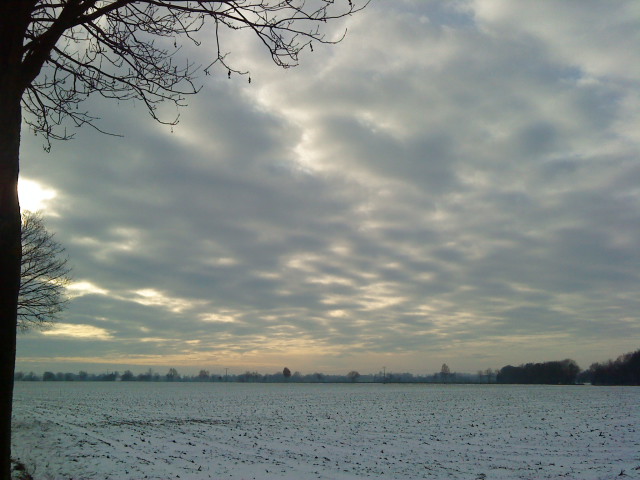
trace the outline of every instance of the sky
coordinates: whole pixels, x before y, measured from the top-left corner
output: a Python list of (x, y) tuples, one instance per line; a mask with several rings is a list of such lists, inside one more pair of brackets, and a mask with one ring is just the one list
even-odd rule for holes
[[(572, 357), (582, 368), (640, 348), (640, 1), (374, 0), (362, 13), (326, 27), (329, 35), (349, 29), (342, 43), (306, 51), (297, 68), (281, 70), (252, 38), (238, 34), (223, 38), (234, 67), (250, 70), (252, 81), (220, 71), (200, 79), (202, 89), (180, 112), (180, 124), (172, 128), (154, 122), (141, 104), (90, 99), (85, 106), (100, 118), (100, 128), (125, 135), (108, 136), (86, 127), (75, 132), (75, 140), (54, 143), (50, 154), (42, 150), (43, 139), (23, 131), (20, 190), (22, 209), (42, 210), (47, 227), (66, 249), (73, 272), (69, 307), (61, 321), (48, 331), (34, 331), (18, 336), (17, 370), (91, 372), (177, 368), (179, 372), (277, 372), (285, 366), (302, 373), (391, 372), (434, 373), (445, 363), (458, 373)], [(207, 64), (207, 42), (184, 51), (189, 58)]]

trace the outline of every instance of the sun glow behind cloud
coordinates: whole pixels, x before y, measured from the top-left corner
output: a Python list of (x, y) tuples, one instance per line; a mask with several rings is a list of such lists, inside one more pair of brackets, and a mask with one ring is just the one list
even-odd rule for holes
[(45, 209), (50, 201), (56, 198), (58, 194), (57, 191), (36, 181), (21, 177), (18, 186), (20, 203), (23, 210), (28, 210), (33, 212)]

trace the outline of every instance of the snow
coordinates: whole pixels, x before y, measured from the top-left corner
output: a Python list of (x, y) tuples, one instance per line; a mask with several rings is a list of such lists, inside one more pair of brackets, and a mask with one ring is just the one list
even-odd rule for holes
[(15, 389), (13, 453), (32, 470), (36, 480), (49, 478), (98, 479), (346, 479), (367, 478), (408, 479), (587, 479), (640, 478), (640, 387), (567, 387), (470, 385), (295, 384), (66, 382), (18, 382)]

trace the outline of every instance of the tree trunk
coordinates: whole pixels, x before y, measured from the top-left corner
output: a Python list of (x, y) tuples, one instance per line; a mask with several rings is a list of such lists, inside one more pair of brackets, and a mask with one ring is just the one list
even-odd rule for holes
[(21, 116), (20, 109), (20, 97), (13, 98), (0, 86), (0, 164), (0, 479), (10, 479), (11, 423), (16, 344), (17, 318), (17, 304), (20, 280), (21, 238), (20, 210), (17, 191)]
[(21, 118), (21, 108), (20, 101), (24, 87), (20, 79), (21, 52), (25, 26), (25, 14), (28, 2), (3, 1), (0, 7), (0, 85), (0, 480), (11, 480), (11, 425), (17, 325), (17, 304), (20, 280), (21, 238), (20, 211), (17, 188), (19, 169), (19, 157)]

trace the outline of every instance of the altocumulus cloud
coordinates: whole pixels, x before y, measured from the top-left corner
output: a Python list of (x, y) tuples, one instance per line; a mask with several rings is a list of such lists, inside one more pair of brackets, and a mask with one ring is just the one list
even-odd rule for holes
[[(373, 2), (364, 12), (346, 21), (350, 33), (340, 45), (307, 53), (300, 67), (284, 72), (274, 68), (252, 43), (236, 43), (234, 61), (252, 70), (252, 84), (221, 74), (208, 78), (173, 132), (148, 120), (140, 106), (93, 101), (91, 108), (102, 116), (104, 129), (126, 133), (122, 140), (82, 130), (74, 141), (56, 145), (52, 154), (42, 154), (37, 138), (24, 137), (22, 174), (34, 191), (55, 192), (41, 197), (49, 227), (67, 248), (74, 267), (73, 300), (64, 323), (47, 333), (34, 332), (19, 338), (19, 367), (109, 365), (278, 370), (285, 364), (303, 372), (392, 369), (431, 373), (445, 360), (455, 369), (472, 371), (512, 363), (570, 357), (585, 365), (637, 348), (640, 273), (640, 193), (639, 134), (640, 41), (634, 21), (640, 14), (638, 2), (432, 1)], [(205, 56), (204, 47), (191, 53)]]

